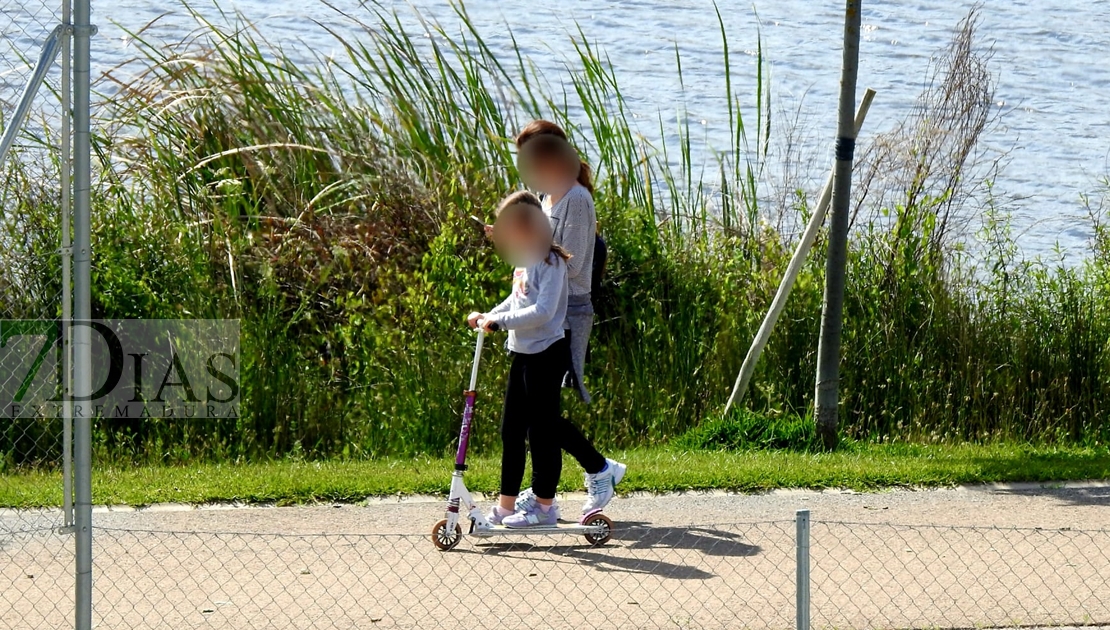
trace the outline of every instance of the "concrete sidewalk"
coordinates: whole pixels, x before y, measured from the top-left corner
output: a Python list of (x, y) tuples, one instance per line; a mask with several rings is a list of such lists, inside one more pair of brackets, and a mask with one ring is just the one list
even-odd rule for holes
[[(786, 491), (757, 495), (705, 493), (620, 498), (606, 511), (618, 525), (612, 542), (597, 549), (572, 536), (518, 539), (465, 539), (452, 553), (437, 552), (427, 534), (443, 513), (441, 498), (377, 499), (364, 504), (286, 508), (158, 506), (142, 510), (99, 508), (95, 514), (96, 614), (100, 628), (449, 628), (471, 626), (506, 628), (792, 628), (795, 614), (795, 511), (811, 510), (813, 628), (990, 627), (1110, 623), (1110, 533), (1104, 524), (1110, 509), (1110, 486), (1093, 483), (1048, 488), (1033, 484), (872, 493)], [(70, 537), (40, 534), (0, 536), (0, 628), (44, 628), (64, 625), (72, 568)], [(0, 514), (0, 532), (11, 531), (12, 513)], [(577, 497), (564, 497), (564, 513), (576, 513)]]

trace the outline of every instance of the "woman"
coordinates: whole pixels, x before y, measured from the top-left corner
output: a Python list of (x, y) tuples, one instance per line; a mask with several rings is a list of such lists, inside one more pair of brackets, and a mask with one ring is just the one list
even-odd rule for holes
[[(543, 209), (552, 226), (554, 242), (570, 254), (567, 272), (569, 287), (566, 321), (572, 363), (564, 380), (564, 386), (575, 388), (584, 402), (591, 401), (583, 379), (586, 354), (594, 316), (591, 294), (597, 227), (590, 167), (570, 144), (564, 129), (549, 121), (537, 120), (525, 126), (515, 139), (521, 176), (527, 186), (543, 194)], [(587, 500), (583, 508), (584, 515), (604, 508), (614, 495), (614, 489), (626, 473), (626, 465), (603, 457), (586, 437), (565, 418), (560, 418), (565, 425), (559, 433), (562, 437), (561, 448), (573, 456), (586, 471)], [(521, 499), (526, 500), (530, 493), (526, 490)]]

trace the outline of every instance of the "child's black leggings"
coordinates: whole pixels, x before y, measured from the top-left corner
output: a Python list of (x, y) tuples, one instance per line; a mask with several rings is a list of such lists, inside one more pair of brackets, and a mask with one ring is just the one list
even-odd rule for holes
[(524, 475), (527, 440), (532, 454), (532, 488), (537, 497), (544, 499), (554, 499), (562, 467), (561, 434), (565, 427), (560, 415), (562, 381), (570, 362), (569, 346), (566, 339), (562, 339), (540, 353), (534, 354), (513, 353), (502, 418), (501, 431), (503, 447), (500, 494), (512, 496), (519, 494)]

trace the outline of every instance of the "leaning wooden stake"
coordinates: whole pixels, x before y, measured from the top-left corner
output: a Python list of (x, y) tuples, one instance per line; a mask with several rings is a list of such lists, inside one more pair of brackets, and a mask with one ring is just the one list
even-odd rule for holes
[[(738, 403), (743, 399), (758, 360), (784, 307), (798, 275), (824, 221), (831, 199), (833, 179), (831, 172), (822, 190), (818, 203), (787, 268), (778, 290), (744, 361), (726, 406), (726, 415), (734, 404)], [(855, 117), (855, 129), (857, 136), (861, 129), (876, 92), (870, 88), (866, 90)]]

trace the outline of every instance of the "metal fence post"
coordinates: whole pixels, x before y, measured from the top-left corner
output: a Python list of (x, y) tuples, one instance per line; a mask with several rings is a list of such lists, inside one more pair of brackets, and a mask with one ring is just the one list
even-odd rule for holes
[(797, 510), (796, 515), (796, 538), (797, 542), (796, 553), (797, 558), (796, 577), (796, 630), (810, 630), (810, 515), (809, 510)]
[(59, 53), (63, 29), (60, 25), (49, 35), (43, 45), (42, 51), (33, 68), (32, 73), (17, 103), (14, 111), (6, 122), (7, 124), (0, 139), (0, 163), (5, 161), (20, 131), (34, 106), (34, 99), (45, 80), (48, 73)]
[(72, 528), (74, 524), (73, 505), (73, 467), (72, 384), (72, 346), (70, 336), (72, 329), (72, 245), (71, 241), (72, 185), (72, 150), (71, 133), (72, 97), (71, 93), (72, 31), (72, 8), (70, 0), (63, 0), (61, 17), (64, 30), (62, 37), (60, 98), (61, 107), (60, 161), (61, 167), (60, 208), (61, 218), (62, 302), (62, 343), (63, 455), (63, 507), (65, 527)]
[[(83, 324), (91, 318), (90, 290), (91, 278), (90, 196), (91, 180), (90, 112), (91, 106), (90, 39), (95, 31), (91, 24), (90, 0), (75, 0), (73, 7), (74, 28), (73, 53), (73, 203), (74, 317)], [(89, 404), (81, 405), (80, 397), (91, 395), (91, 351), (90, 328), (86, 325), (78, 325), (72, 330), (73, 342), (74, 393), (78, 398), (74, 406), (75, 530), (75, 574), (75, 625), (78, 630), (92, 630), (92, 575), (91, 410)]]

